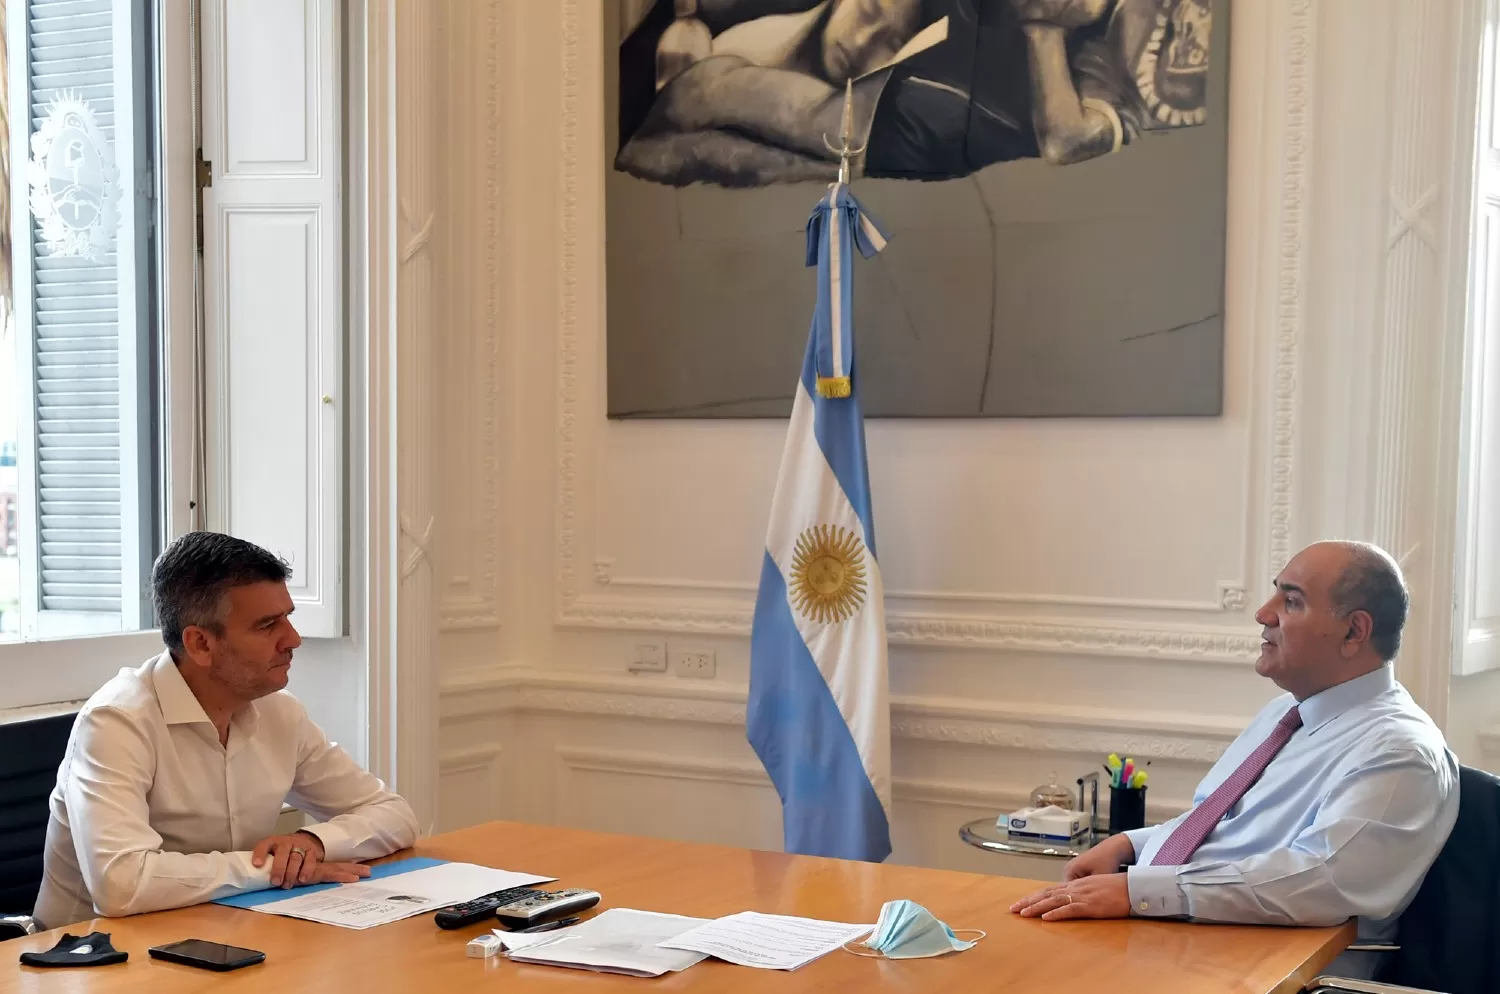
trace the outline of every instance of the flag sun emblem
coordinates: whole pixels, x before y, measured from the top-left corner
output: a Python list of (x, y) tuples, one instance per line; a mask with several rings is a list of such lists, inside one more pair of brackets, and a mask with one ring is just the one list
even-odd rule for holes
[(792, 598), (799, 613), (814, 621), (825, 624), (842, 622), (855, 614), (864, 602), (866, 587), (863, 544), (853, 532), (835, 525), (815, 525), (802, 533), (797, 540), (792, 565)]

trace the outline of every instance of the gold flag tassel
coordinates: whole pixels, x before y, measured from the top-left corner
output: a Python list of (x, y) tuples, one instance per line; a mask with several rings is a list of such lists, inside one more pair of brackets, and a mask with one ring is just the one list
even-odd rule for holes
[(816, 388), (819, 395), (825, 398), (834, 399), (848, 398), (852, 391), (850, 376), (825, 377), (820, 375), (816, 378)]

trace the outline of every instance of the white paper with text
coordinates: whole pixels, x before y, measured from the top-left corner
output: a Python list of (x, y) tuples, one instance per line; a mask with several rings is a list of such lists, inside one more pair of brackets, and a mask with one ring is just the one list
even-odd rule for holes
[(737, 965), (768, 969), (795, 970), (837, 949), (846, 942), (869, 933), (874, 926), (748, 912), (743, 912), (710, 922), (662, 943), (667, 948), (700, 952)]

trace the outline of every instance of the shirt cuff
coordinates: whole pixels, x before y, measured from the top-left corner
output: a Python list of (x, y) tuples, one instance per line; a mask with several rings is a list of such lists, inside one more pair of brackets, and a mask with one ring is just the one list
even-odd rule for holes
[(1177, 880), (1178, 866), (1146, 866), (1134, 865), (1127, 870), (1127, 882), (1132, 915), (1147, 917), (1186, 917), (1186, 901)]
[(314, 836), (322, 843), (324, 851), (323, 862), (341, 862), (350, 861), (353, 857), (353, 848), (347, 832), (341, 828), (330, 823), (300, 826), (297, 830)]
[[(254, 854), (250, 851), (226, 853), (235, 863), (236, 877), (223, 896), (235, 893), (270, 888), (270, 876), (273, 860), (268, 857), (261, 867), (254, 866)], [(216, 900), (217, 896), (209, 899)]]

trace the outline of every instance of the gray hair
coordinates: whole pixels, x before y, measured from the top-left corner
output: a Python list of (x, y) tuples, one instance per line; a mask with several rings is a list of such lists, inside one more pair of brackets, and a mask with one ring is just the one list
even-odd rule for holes
[(1331, 589), (1332, 606), (1337, 615), (1344, 616), (1361, 609), (1369, 614), (1372, 620), (1370, 643), (1385, 662), (1393, 660), (1399, 651), (1402, 631), (1408, 614), (1409, 594), (1399, 565), (1387, 552), (1372, 544), (1360, 542), (1341, 542), (1349, 554), (1349, 561)]
[(232, 587), (262, 582), (285, 582), (291, 574), (290, 566), (277, 556), (247, 541), (220, 533), (201, 531), (184, 534), (167, 547), (155, 563), (151, 577), (155, 609), (164, 644), (176, 654), (184, 651), (183, 631), (193, 625), (222, 635), (221, 602), (224, 594)]

